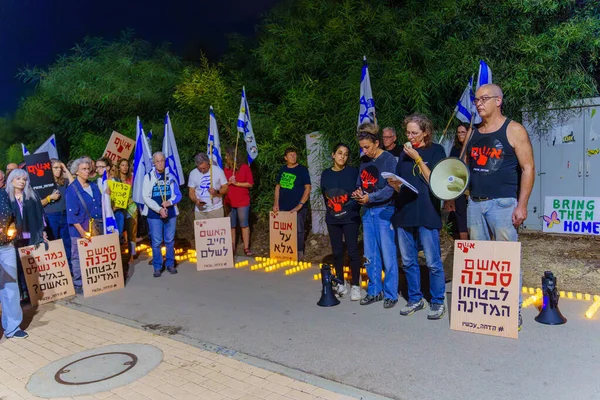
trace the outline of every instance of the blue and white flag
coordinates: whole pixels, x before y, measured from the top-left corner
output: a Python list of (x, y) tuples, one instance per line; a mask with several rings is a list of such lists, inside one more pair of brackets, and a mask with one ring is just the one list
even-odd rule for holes
[(212, 158), (213, 164), (217, 165), (221, 168), (223, 168), (223, 164), (221, 154), (221, 150), (219, 134), (217, 127), (216, 119), (214, 115), (213, 107), (210, 105), (210, 110), (209, 125), (208, 136), (207, 153), (211, 158), (211, 144), (212, 146)]
[(162, 152), (164, 153), (166, 161), (166, 170), (168, 173), (172, 174), (179, 186), (185, 185), (185, 178), (179, 155), (170, 119), (168, 112), (165, 118), (165, 124), (163, 144)]
[(108, 193), (108, 179), (106, 169), (101, 179), (102, 193), (102, 210), (104, 230), (104, 234), (118, 233), (118, 229), (116, 220), (113, 211), (110, 196)]
[(481, 118), (477, 112), (476, 108), (473, 103), (473, 99), (475, 98), (472, 88), (473, 81), (473, 77), (471, 77), (468, 84), (465, 88), (461, 97), (457, 104), (455, 111), (456, 117), (461, 121), (467, 124), (471, 123), (471, 118), (473, 118), (473, 124), (477, 124), (481, 123)]
[[(35, 150), (34, 154), (38, 154), (40, 153), (47, 152), (50, 158), (58, 159), (58, 153), (56, 143), (55, 135), (53, 134), (41, 145)], [(23, 143), (21, 143), (22, 147), (23, 155), (30, 155), (30, 153), (26, 147)]]
[(248, 163), (251, 164), (256, 158), (258, 154), (257, 145), (251, 122), (248, 104), (245, 92), (245, 87), (243, 87), (239, 114), (238, 117), (237, 128), (238, 132), (242, 134), (245, 142), (248, 156)]
[(488, 65), (482, 60), (480, 60), (480, 64), (479, 69), (477, 82), (476, 86), (476, 90), (477, 90), (483, 85), (492, 83), (492, 72)]
[(358, 126), (363, 123), (366, 122), (376, 123), (375, 103), (373, 97), (367, 61), (366, 60), (366, 56), (364, 56), (361, 78), (360, 89), (360, 104), (358, 120)]
[(144, 132), (142, 124), (138, 116), (136, 127), (136, 142), (133, 165), (132, 199), (135, 203), (144, 204), (142, 193), (143, 181), (146, 174), (153, 168), (151, 151), (150, 146)]

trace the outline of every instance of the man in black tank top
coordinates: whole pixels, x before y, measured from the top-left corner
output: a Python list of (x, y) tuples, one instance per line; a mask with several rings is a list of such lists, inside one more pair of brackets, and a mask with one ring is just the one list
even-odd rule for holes
[[(472, 130), (472, 135), (464, 142), (467, 144), (466, 161), (470, 171), (470, 199), (467, 211), (467, 221), (470, 239), (478, 240), (518, 241), (517, 229), (527, 217), (527, 204), (533, 187), (535, 172), (533, 152), (528, 133), (522, 125), (505, 117), (501, 111), (503, 96), (501, 88), (494, 84), (487, 84), (480, 87), (477, 91), (474, 103), (483, 122)], [(519, 331), (523, 322), (519, 313)]]

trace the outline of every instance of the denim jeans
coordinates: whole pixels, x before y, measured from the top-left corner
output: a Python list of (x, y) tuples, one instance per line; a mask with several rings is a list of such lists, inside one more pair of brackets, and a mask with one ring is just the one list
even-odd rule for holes
[(398, 228), (398, 242), (408, 286), (409, 302), (414, 303), (418, 302), (422, 299), (420, 267), (418, 261), (419, 242), (422, 245), (426, 260), (427, 266), (429, 270), (430, 284), (431, 304), (443, 304), (445, 296), (445, 276), (441, 257), (440, 238), (439, 230), (422, 227), (414, 227), (410, 228)]
[(174, 267), (175, 265), (174, 243), (177, 218), (175, 217), (163, 219), (164, 218), (147, 218), (151, 240), (154, 272), (162, 271), (163, 261), (161, 250), (161, 246), (164, 241), (166, 249), (166, 268)]
[(17, 281), (17, 264), (15, 247), (11, 244), (0, 246), (0, 301), (2, 305), (2, 326), (6, 337), (10, 338), (20, 329), (20, 325), (23, 319), (23, 315), (20, 303), (20, 296), (19, 287)]
[(122, 209), (118, 209), (114, 211), (114, 215), (117, 226), (118, 232), (119, 230), (119, 235), (120, 239), (123, 238), (124, 233), (125, 221), (125, 215), (126, 211)]
[(79, 255), (77, 241), (81, 237), (71, 237), (71, 255), (72, 271), (73, 283), (75, 288), (82, 288), (82, 278), (80, 264), (80, 257)]
[[(513, 198), (498, 198), (493, 200), (477, 201), (469, 200), (467, 208), (467, 222), (469, 230), (469, 236), (471, 240), (491, 240), (490, 231), (495, 241), (518, 241), (518, 233), (512, 222), (512, 216), (517, 204), (517, 199)], [(521, 290), (522, 284), (522, 269), (522, 264), (519, 283), (519, 308), (521, 308), (522, 300), (522, 294)]]
[(249, 218), (250, 206), (243, 207), (232, 207), (230, 212), (231, 228), (236, 228), (238, 225), (238, 220), (240, 228), (244, 228), (249, 226)]
[[(394, 213), (394, 206), (386, 206), (382, 207), (363, 207), (362, 212), (364, 247), (365, 265), (369, 279), (367, 294), (374, 296), (378, 294), (383, 290), (385, 299), (397, 300), (398, 296), (398, 267), (396, 246), (394, 242), (394, 231), (391, 224), (391, 218)], [(385, 273), (385, 277), (382, 286), (382, 267)]]
[(53, 236), (53, 240), (63, 239), (64, 246), (69, 266), (72, 272), (71, 255), (71, 238), (68, 231), (68, 226), (66, 216), (66, 210), (65, 212), (47, 213), (46, 215), (48, 219), (49, 226)]

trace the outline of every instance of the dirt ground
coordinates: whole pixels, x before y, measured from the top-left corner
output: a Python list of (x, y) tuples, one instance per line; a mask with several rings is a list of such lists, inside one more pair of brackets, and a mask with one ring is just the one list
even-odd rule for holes
[[(529, 287), (541, 287), (541, 277), (545, 271), (552, 271), (557, 278), (557, 286), (561, 290), (595, 294), (600, 294), (600, 240), (590, 236), (558, 235), (543, 234), (538, 232), (520, 233), (520, 241), (522, 245), (522, 255), (523, 285)], [(318, 235), (310, 233), (306, 239), (305, 252), (305, 260), (317, 263), (333, 261), (329, 239), (328, 235)], [(255, 256), (269, 256), (269, 241), (268, 222), (264, 220), (252, 221), (251, 242), (251, 248)], [(443, 231), (441, 240), (442, 254), (447, 280), (451, 280), (452, 274), (453, 244), (453, 238)], [(189, 230), (178, 228), (178, 237), (187, 241), (193, 239), (193, 233), (191, 229), (192, 213), (182, 212), (181, 220), (190, 221)], [(236, 255), (244, 255), (243, 247), (240, 243), (241, 239), (238, 233), (238, 244), (236, 250)], [(421, 259), (421, 264), (425, 266), (425, 260)], [(362, 249), (361, 242), (358, 247)]]

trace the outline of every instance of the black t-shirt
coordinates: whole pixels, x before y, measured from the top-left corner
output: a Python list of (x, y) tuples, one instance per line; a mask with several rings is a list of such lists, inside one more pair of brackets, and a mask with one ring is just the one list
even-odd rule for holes
[(393, 155), (396, 159), (398, 161), (400, 156), (403, 151), (403, 147), (397, 144), (396, 145), (392, 150), (385, 150), (387, 151)]
[(359, 223), (360, 219), (359, 213), (360, 205), (350, 197), (352, 193), (356, 188), (356, 183), (358, 176), (358, 169), (347, 165), (342, 171), (335, 171), (330, 168), (323, 171), (321, 177), (321, 190), (324, 197), (327, 212), (326, 219), (326, 224), (336, 224)]
[(284, 165), (279, 171), (277, 177), (277, 182), (280, 186), (279, 203), (279, 209), (282, 211), (290, 211), (300, 203), (306, 186), (311, 184), (309, 172), (307, 168), (301, 165), (297, 165), (296, 167), (290, 168)]
[[(396, 211), (392, 219), (393, 226), (406, 228), (423, 226), (429, 229), (441, 229), (442, 225), (440, 208), (441, 202), (431, 192), (429, 186), (425, 181), (424, 177), (415, 169), (416, 176), (413, 174), (414, 160), (405, 153), (400, 156), (396, 170), (396, 174), (404, 179), (418, 189), (419, 193), (415, 193), (407, 187), (402, 186), (396, 198)], [(431, 171), (437, 163), (446, 157), (445, 152), (442, 146), (435, 143), (427, 147), (417, 149), (417, 151)]]

